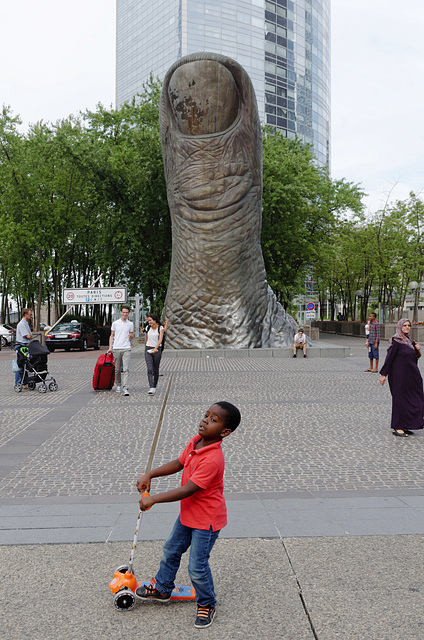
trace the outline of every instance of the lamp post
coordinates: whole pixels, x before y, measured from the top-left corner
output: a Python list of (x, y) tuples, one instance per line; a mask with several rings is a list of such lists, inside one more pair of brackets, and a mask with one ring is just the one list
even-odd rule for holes
[[(362, 322), (362, 300), (364, 293), (365, 292), (361, 289), (355, 292), (355, 297), (360, 299), (360, 319)], [(355, 311), (355, 315), (356, 317), (356, 313)]]
[(416, 281), (412, 281), (409, 285), (409, 289), (413, 292), (414, 296), (413, 316), (412, 320), (413, 324), (418, 322), (418, 305), (417, 296), (419, 299), (420, 290), (420, 286)]

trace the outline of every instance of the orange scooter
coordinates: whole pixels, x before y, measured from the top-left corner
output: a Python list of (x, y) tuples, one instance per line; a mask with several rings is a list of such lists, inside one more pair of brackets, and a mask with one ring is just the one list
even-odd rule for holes
[[(141, 583), (137, 581), (133, 571), (133, 567), (136, 547), (143, 514), (143, 511), (139, 510), (130, 558), (128, 565), (123, 565), (118, 567), (115, 572), (109, 586), (114, 596), (114, 606), (120, 611), (125, 611), (133, 608), (136, 601), (135, 590)], [(144, 492), (141, 497), (148, 497), (150, 493)]]
[[(150, 584), (150, 582), (137, 581), (133, 569), (134, 560), (140, 526), (142, 521), (143, 511), (139, 510), (130, 558), (128, 565), (122, 565), (117, 568), (109, 585), (113, 595), (114, 606), (120, 611), (127, 611), (133, 608), (136, 602), (135, 590), (140, 586)], [(195, 600), (195, 590), (191, 587), (176, 584), (171, 595), (171, 600)], [(147, 492), (143, 492), (141, 497), (147, 497), (151, 494)]]

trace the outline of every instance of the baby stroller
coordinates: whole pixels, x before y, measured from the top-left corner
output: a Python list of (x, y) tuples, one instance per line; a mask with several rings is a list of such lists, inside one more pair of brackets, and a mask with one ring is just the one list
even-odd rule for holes
[(17, 344), (15, 348), (17, 355), (17, 363), (21, 370), (21, 382), (14, 385), (14, 389), (17, 393), (21, 392), (24, 385), (28, 385), (28, 389), (35, 390), (37, 383), (41, 383), (38, 388), (39, 393), (45, 393), (47, 390), (46, 382), (50, 382), (48, 386), (51, 391), (56, 391), (58, 386), (54, 378), (50, 376), (48, 371), (47, 360), (49, 352), (39, 341), (36, 340), (31, 342), (27, 345)]

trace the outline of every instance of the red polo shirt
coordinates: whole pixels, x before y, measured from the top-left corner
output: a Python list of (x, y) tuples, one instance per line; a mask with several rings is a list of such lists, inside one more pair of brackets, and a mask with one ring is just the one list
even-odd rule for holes
[(190, 440), (187, 446), (179, 457), (179, 461), (184, 465), (181, 486), (183, 486), (190, 480), (201, 488), (180, 502), (180, 520), (183, 525), (192, 528), (208, 530), (212, 526), (213, 532), (222, 529), (227, 523), (227, 512), (225, 500), (223, 494), (223, 479), (225, 464), (221, 441), (196, 450), (194, 448), (201, 438), (198, 434)]

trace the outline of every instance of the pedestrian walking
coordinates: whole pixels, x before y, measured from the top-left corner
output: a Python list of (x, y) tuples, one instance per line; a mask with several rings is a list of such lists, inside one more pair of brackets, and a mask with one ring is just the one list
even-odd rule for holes
[[(22, 308), (22, 316), (20, 321), (17, 325), (16, 332), (16, 346), (28, 345), (32, 337), (32, 333), (29, 324), (31, 320), (34, 311), (30, 308)], [(15, 385), (21, 383), (21, 375), (20, 371), (15, 371)]]
[(134, 334), (134, 327), (133, 322), (129, 321), (128, 318), (130, 311), (130, 307), (124, 304), (121, 308), (121, 318), (113, 322), (111, 328), (111, 333), (109, 341), (109, 348), (107, 353), (112, 353), (115, 361), (115, 382), (116, 384), (115, 391), (121, 393), (125, 396), (129, 396), (128, 386), (129, 372), (129, 368), (131, 353), (131, 340)]
[[(373, 312), (369, 314), (369, 320), (368, 337), (366, 343), (368, 350), (369, 359), (370, 363), (369, 368), (364, 371), (366, 372), (378, 372), (379, 354), (380, 332), (380, 328), (379, 324), (376, 319), (376, 314)], [(375, 367), (373, 367), (373, 360), (375, 360)]]
[(406, 437), (412, 435), (415, 431), (424, 428), (424, 404), (423, 381), (417, 363), (421, 355), (421, 346), (410, 338), (411, 322), (404, 318), (398, 321), (395, 335), (390, 339), (385, 362), (380, 372), (380, 384), (384, 386), (387, 376), (392, 397), (392, 410), (391, 427), (395, 436)]
[(145, 335), (145, 358), (147, 369), (149, 388), (148, 394), (155, 395), (159, 376), (159, 370), (162, 353), (162, 345), (164, 338), (164, 328), (160, 323), (160, 319), (158, 315), (152, 312), (148, 317), (149, 328)]

